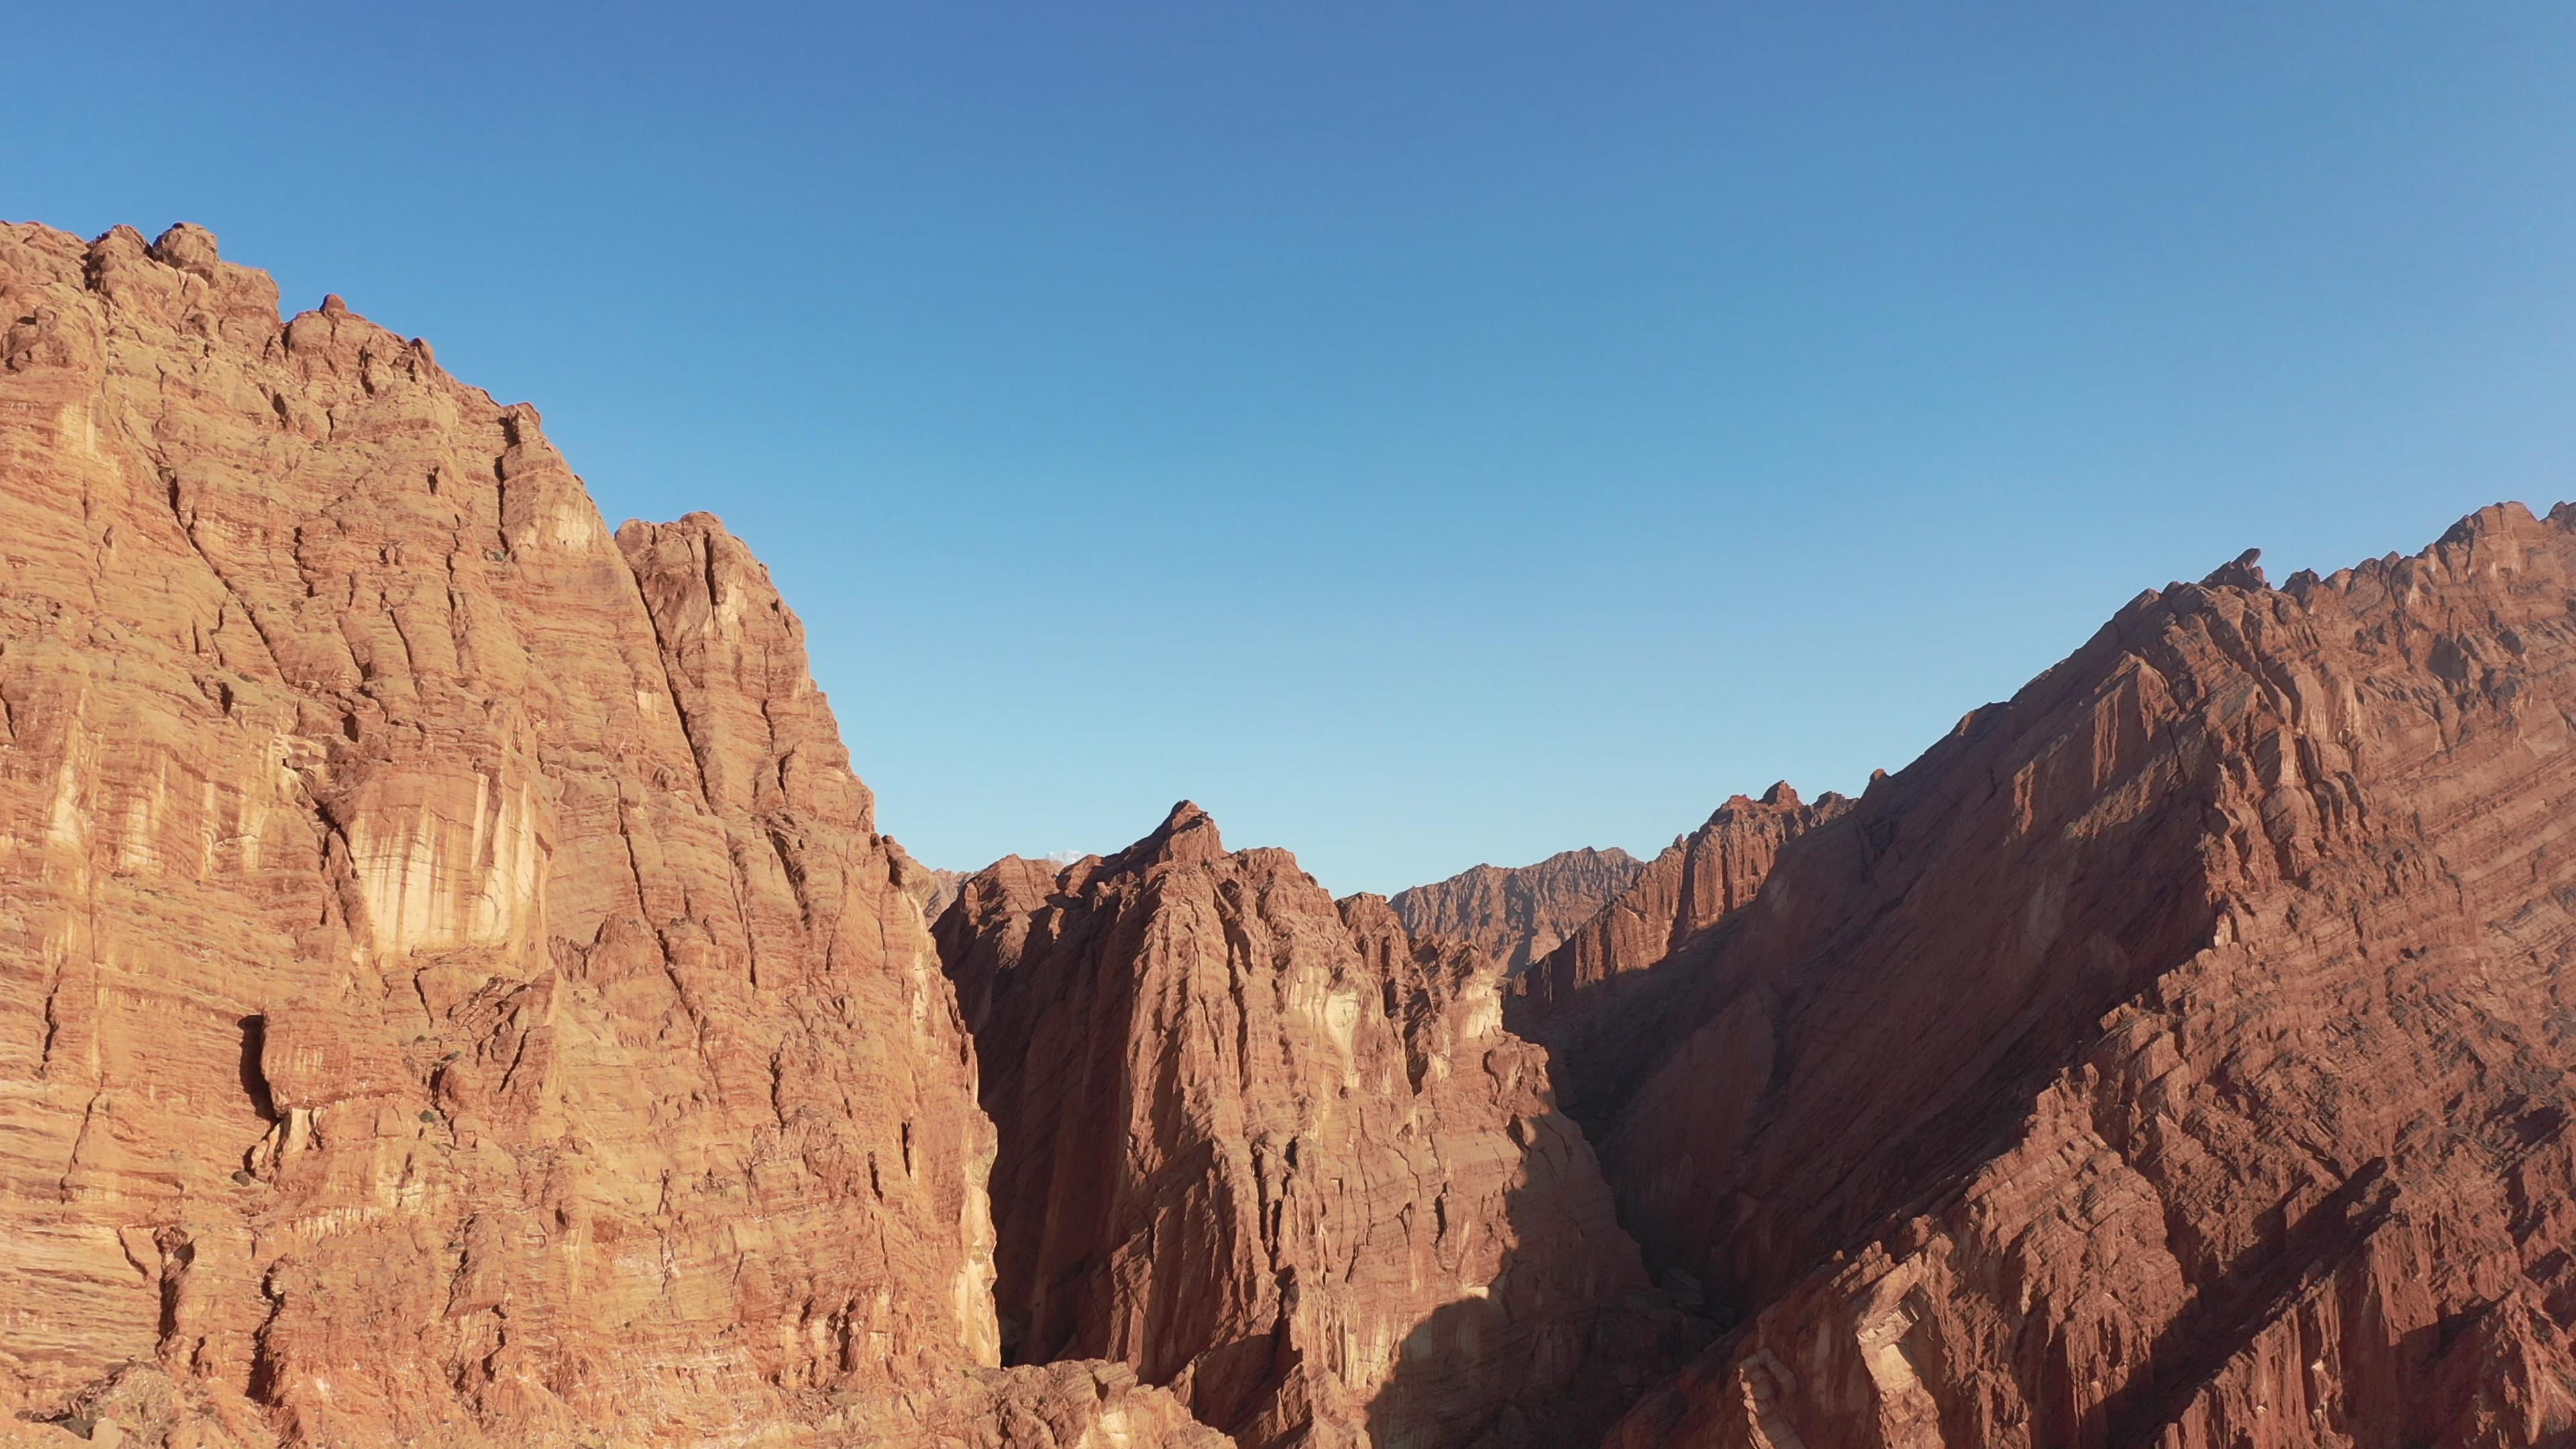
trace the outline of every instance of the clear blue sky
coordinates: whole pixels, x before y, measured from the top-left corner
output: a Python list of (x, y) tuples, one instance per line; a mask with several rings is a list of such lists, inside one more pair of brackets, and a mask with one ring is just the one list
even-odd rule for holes
[(532, 17), (474, 6), (21, 6), (10, 16), (0, 214), (84, 231), (195, 219), (306, 307), (333, 290), (503, 398), (533, 400), (612, 520), (711, 508), (753, 544), (811, 628), (816, 664), (889, 829), (933, 864), (1124, 844), (1189, 795), (1240, 844), (1287, 844), (1333, 889), (1382, 889), (1588, 843), (1652, 850), (1737, 790), (1853, 788), (2064, 654), (2130, 595), (2263, 545), (2274, 576), (2420, 546), (2481, 503), (2576, 493), (2576, 7), (2523, 5), (968, 3), (841, 8), (617, 7)]

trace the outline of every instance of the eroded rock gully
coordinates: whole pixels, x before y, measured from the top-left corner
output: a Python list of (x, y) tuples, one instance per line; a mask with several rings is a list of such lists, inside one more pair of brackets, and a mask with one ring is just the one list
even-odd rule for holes
[(1191, 807), (1116, 856), (935, 874), (878, 833), (788, 611), (748, 552), (707, 515), (609, 532), (528, 407), (502, 407), (334, 300), (292, 319), (200, 229), (96, 239), (9, 225), (0, 257), (0, 1444), (377, 1445), (1401, 1446), (2491, 1447), (2576, 1442), (2576, 1164), (2569, 956), (2576, 942), (2576, 510), (2486, 509), (2421, 554), (2270, 588), (2251, 558), (2132, 603), (2084, 648), (1857, 798), (1737, 797), (1653, 863), (1558, 860), (1406, 894), (1333, 901), (1279, 850), (1230, 851)]

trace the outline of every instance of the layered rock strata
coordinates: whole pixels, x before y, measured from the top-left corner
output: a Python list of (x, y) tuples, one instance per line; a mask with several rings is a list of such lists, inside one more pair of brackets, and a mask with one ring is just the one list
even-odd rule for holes
[[(224, 261), (202, 229), (81, 240), (35, 226), (0, 226), (0, 1171), (0, 1412), (140, 1444), (790, 1443), (825, 1418), (873, 1443), (955, 1440), (935, 1423), (998, 1357), (985, 1182), (994, 1136), (973, 1101), (973, 1054), (915, 903), (918, 870), (883, 836), (805, 666), (800, 628), (745, 550), (706, 516), (611, 535), (529, 407), (500, 405), (336, 300), (282, 322), (268, 277)], [(1150, 1439), (1165, 1396), (1083, 1383), (1084, 1414), (1119, 1397)], [(1002, 1377), (994, 1402), (1043, 1402), (1046, 1382)]]
[[(1192, 807), (1119, 856), (929, 873), (883, 836), (806, 668), (802, 632), (749, 552), (706, 515), (609, 532), (528, 407), (502, 407), (337, 302), (282, 322), (273, 286), (187, 226), (152, 241), (0, 226), (0, 1444), (133, 1446), (733, 1444), (1060, 1449), (1594, 1444), (1654, 1446), (2447, 1446), (2576, 1443), (2576, 854), (2576, 510), (2487, 509), (2423, 553), (2271, 589), (2252, 559), (2135, 601), (2079, 652), (1855, 800), (1739, 797), (1646, 867), (1605, 852), (1335, 904), (1281, 851), (1230, 852)], [(1725, 1330), (1677, 1376), (1659, 1371), (1697, 1332), (1676, 1300)]]
[(917, 896), (925, 924), (934, 923), (957, 897), (971, 873), (938, 868), (931, 868), (915, 877)]
[(1186, 803), (1130, 850), (1061, 869), (1010, 858), (973, 878), (936, 930), (984, 1065), (983, 1098), (1002, 1135), (993, 1185), (1004, 1334), (1014, 1362), (1089, 1355), (1128, 1361), (1246, 1446), (1574, 1443), (1624, 1388), (1608, 1359), (1650, 1351), (1664, 1324), (1632, 1298), (1644, 1279), (1580, 1132), (1552, 1106), (1543, 1054), (1501, 1029), (1495, 972), (1471, 947), (1414, 942), (1382, 897), (1336, 903), (1281, 850), (1225, 851), (1213, 821)]
[(1562, 852), (1527, 867), (1506, 868), (1483, 864), (1440, 882), (1399, 891), (1388, 900), (1410, 934), (1465, 940), (1509, 973), (1516, 973), (1557, 948), (1569, 934), (1633, 884), (1645, 866), (1623, 850), (1586, 848)]
[(1655, 1257), (1694, 1271), (1742, 1324), (1614, 1435), (1617, 1446), (2477, 1446), (2560, 1443), (2576, 1432), (2576, 1147), (2568, 1132), (2576, 1101), (2576, 858), (2564, 839), (2576, 800), (2576, 508), (2538, 519), (2514, 505), (2478, 513), (2423, 553), (2270, 589), (2249, 556), (2201, 583), (2140, 596), (2078, 653), (1781, 849), (1754, 901), (1646, 973), (1694, 978), (1665, 1002), (1685, 1017), (1645, 1066), (1590, 1100), (1625, 1219)]

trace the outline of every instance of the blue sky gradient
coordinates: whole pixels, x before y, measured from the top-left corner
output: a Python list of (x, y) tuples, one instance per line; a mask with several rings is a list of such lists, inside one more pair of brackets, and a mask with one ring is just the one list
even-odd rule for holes
[(814, 661), (889, 830), (933, 864), (1122, 845), (1192, 796), (1241, 844), (1286, 844), (1332, 889), (1385, 889), (1587, 843), (1651, 851), (1737, 790), (1855, 788), (2070, 650), (2129, 596), (2262, 545), (2274, 576), (2422, 546), (2476, 505), (2576, 495), (2576, 9), (2561, 5), (964, 4), (719, 11), (718, 7), (33, 6), (12, 16), (0, 215), (83, 231), (198, 220), (304, 308), (332, 290), (505, 400), (533, 400), (612, 521), (710, 508), (755, 546), (811, 629)]

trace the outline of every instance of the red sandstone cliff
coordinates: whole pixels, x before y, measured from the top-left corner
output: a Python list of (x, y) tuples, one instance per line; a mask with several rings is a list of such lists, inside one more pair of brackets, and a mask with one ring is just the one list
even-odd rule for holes
[(994, 1136), (972, 1101), (972, 1052), (911, 893), (918, 870), (883, 836), (805, 669), (800, 629), (749, 555), (706, 516), (611, 535), (527, 406), (503, 407), (336, 301), (282, 323), (266, 276), (222, 261), (202, 229), (99, 238), (0, 226), (0, 1172), (0, 1410), (148, 1443), (811, 1442), (1070, 1443), (1108, 1419), (1138, 1442), (1205, 1440), (1165, 1396), (1076, 1368), (997, 1374), (985, 1184)]
[(1511, 974), (1554, 951), (1573, 931), (1631, 885), (1646, 866), (1620, 849), (1564, 851), (1527, 867), (1509, 868), (1481, 865), (1442, 881), (1401, 891), (1388, 900), (1407, 930), (1415, 936), (1440, 936), (1466, 941)]
[[(920, 913), (948, 885), (878, 834), (788, 612), (754, 559), (706, 515), (609, 532), (527, 407), (501, 407), (336, 302), (281, 323), (274, 287), (183, 226), (153, 242), (0, 226), (0, 1445), (766, 1444), (1138, 1449), (1240, 1445), (1575, 1445), (1648, 1388), (1607, 1442), (1649, 1446), (2496, 1446), (2576, 1442), (2575, 988), (2576, 510), (2487, 509), (2422, 554), (2270, 589), (2250, 560), (2133, 603), (2082, 650), (1855, 800), (1733, 799), (1516, 978), (1371, 896), (1334, 903), (1280, 851), (1227, 852), (1194, 810), (1109, 860), (1001, 863), (963, 882), (933, 945)], [(1405, 907), (1504, 944), (1542, 939), (1581, 890), (1516, 890), (1501, 872)], [(1646, 1379), (1692, 1330), (1641, 1290), (1640, 1242), (1672, 1293), (1734, 1326), (1677, 1377)]]
[(1336, 903), (1281, 850), (1224, 851), (1214, 823), (1187, 804), (1127, 852), (1058, 870), (1014, 858), (977, 875), (936, 929), (984, 1064), (984, 1101), (1002, 1133), (994, 1190), (1003, 1330), (1015, 1361), (1090, 1354), (1129, 1361), (1247, 1446), (1581, 1443), (1580, 1425), (1622, 1394), (1618, 1368), (1668, 1325), (1626, 1299), (1644, 1280), (1580, 1133), (1552, 1107), (1543, 1055), (1501, 1029), (1494, 971), (1470, 947), (1414, 944), (1382, 897)]
[(2078, 654), (1784, 846), (1754, 902), (1636, 974), (1686, 981), (1660, 990), (1679, 1026), (1586, 1105), (1627, 1221), (1656, 1259), (1689, 1267), (1745, 1322), (1613, 1436), (1618, 1446), (2503, 1445), (2565, 1442), (2576, 1430), (2576, 1291), (2570, 958), (2576, 932), (2576, 861), (2562, 841), (2576, 784), (2576, 509), (2539, 520), (2514, 505), (2479, 513), (2425, 552), (2270, 590), (2247, 557), (2203, 583), (2141, 596)]

